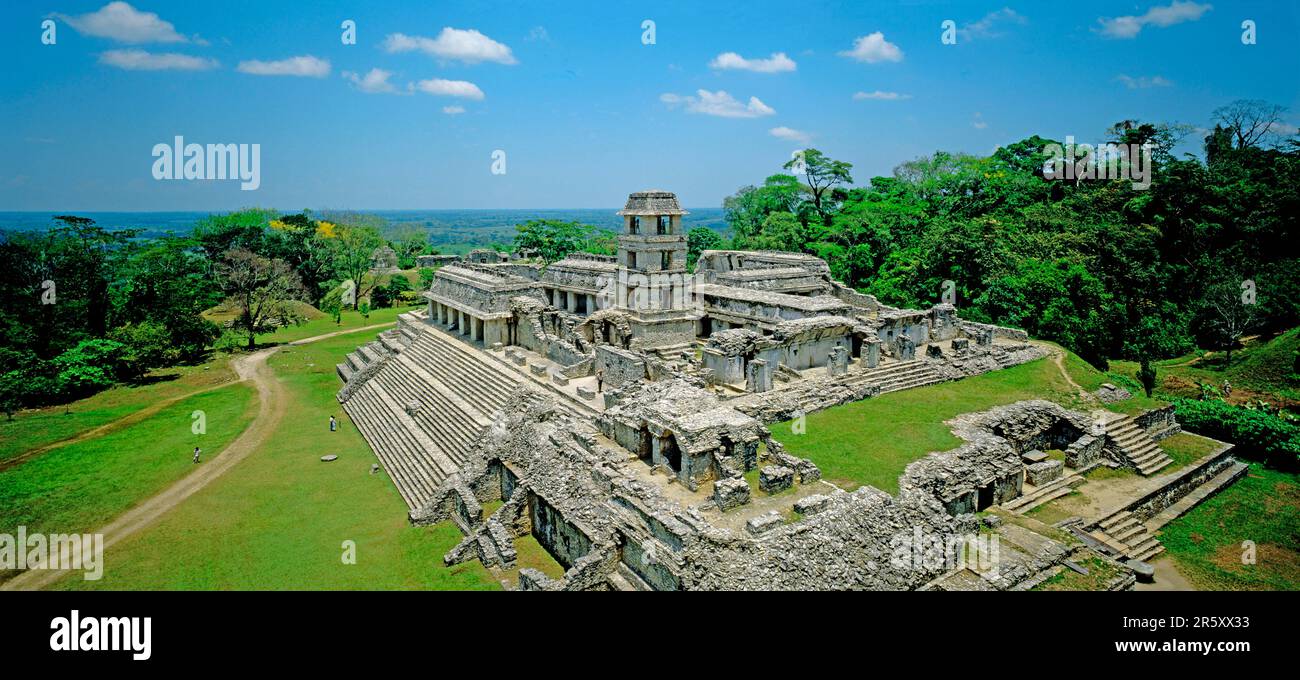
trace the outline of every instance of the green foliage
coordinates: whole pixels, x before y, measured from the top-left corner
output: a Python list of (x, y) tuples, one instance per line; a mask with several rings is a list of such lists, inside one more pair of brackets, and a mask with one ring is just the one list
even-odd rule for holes
[(371, 295), (371, 303), (374, 308), (386, 308), (391, 307), (400, 300), (405, 292), (411, 291), (413, 287), (410, 282), (405, 276), (395, 275), (387, 285), (375, 288)]
[(707, 227), (695, 227), (688, 232), (687, 243), (688, 267), (693, 267), (699, 256), (704, 251), (724, 248), (725, 242), (721, 235), (716, 231)]
[(1141, 359), (1140, 368), (1136, 375), (1147, 397), (1151, 397), (1157, 383), (1157, 372), (1155, 368), (1152, 364), (1149, 356), (1144, 355)]
[(122, 343), (105, 339), (84, 340), (51, 361), (61, 390), (68, 397), (79, 398), (110, 387), (118, 380), (130, 377), (132, 372), (127, 348)]
[(557, 261), (574, 252), (582, 251), (586, 247), (604, 243), (596, 250), (609, 250), (609, 243), (613, 238), (613, 234), (582, 223), (549, 219), (535, 219), (516, 226), (516, 233), (513, 244), (516, 251), (533, 251), (547, 264)]
[(1175, 403), (1178, 420), (1188, 430), (1237, 444), (1239, 454), (1259, 459), (1274, 467), (1295, 470), (1300, 462), (1300, 426), (1279, 414), (1260, 409), (1233, 405), (1218, 399), (1198, 400), (1179, 399)]
[(435, 275), (435, 269), (427, 267), (423, 267), (418, 270), (421, 290), (428, 290), (432, 285)]

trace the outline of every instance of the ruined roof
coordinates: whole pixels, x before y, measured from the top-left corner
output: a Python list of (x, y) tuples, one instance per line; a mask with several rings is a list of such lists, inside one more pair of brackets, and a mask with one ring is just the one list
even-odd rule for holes
[(530, 286), (536, 283), (529, 279), (510, 272), (506, 267), (499, 268), (486, 264), (477, 264), (465, 262), (460, 262), (445, 265), (434, 273), (436, 278), (449, 279), (462, 282), (477, 288), (489, 290), (523, 286)]
[(696, 286), (697, 294), (732, 300), (791, 308), (809, 313), (832, 313), (849, 310), (850, 305), (837, 298), (825, 295), (810, 297), (794, 295), (758, 289), (712, 284), (701, 284)]
[(650, 190), (630, 194), (624, 209), (618, 212), (619, 215), (642, 215), (646, 216), (663, 215), (685, 215), (689, 213), (681, 208), (674, 193), (660, 190)]

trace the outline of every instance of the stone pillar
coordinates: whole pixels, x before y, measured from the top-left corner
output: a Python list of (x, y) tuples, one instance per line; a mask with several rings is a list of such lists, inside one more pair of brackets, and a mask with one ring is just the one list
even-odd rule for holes
[(915, 358), (915, 344), (907, 334), (901, 334), (896, 340), (896, 356), (901, 361), (907, 361)]
[(470, 316), (465, 312), (461, 311), (459, 312), (458, 329), (461, 335), (468, 335), (470, 327), (469, 324)]
[(827, 368), (828, 375), (833, 376), (841, 376), (847, 374), (849, 354), (846, 348), (840, 345), (838, 345), (832, 348), (828, 359)]
[(588, 316), (598, 311), (596, 305), (596, 296), (593, 294), (587, 294), (587, 310)]
[(773, 377), (767, 361), (760, 359), (754, 359), (748, 363), (746, 371), (746, 389), (751, 392), (765, 392), (772, 389), (772, 385)]
[(977, 346), (985, 347), (993, 345), (993, 333), (991, 329), (987, 328), (979, 328), (972, 331), (972, 336)]
[(577, 313), (577, 293), (572, 292), (568, 292), (566, 296), (567, 298), (567, 304), (566, 308), (569, 313)]
[(861, 348), (861, 360), (863, 369), (870, 369), (878, 366), (880, 357), (880, 343), (878, 339), (874, 338), (868, 338), (863, 341)]

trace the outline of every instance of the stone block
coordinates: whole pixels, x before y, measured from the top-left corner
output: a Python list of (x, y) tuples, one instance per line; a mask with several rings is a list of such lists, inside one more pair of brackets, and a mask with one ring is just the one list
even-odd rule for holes
[(827, 374), (830, 376), (841, 376), (847, 374), (848, 368), (849, 352), (845, 347), (837, 345), (830, 350), (827, 366)]
[(928, 344), (926, 347), (926, 357), (940, 359), (944, 356), (942, 349), (938, 344)]
[(558, 385), (563, 386), (567, 386), (571, 380), (567, 377), (559, 373), (552, 373), (551, 378), (552, 382)]
[(861, 350), (861, 362), (864, 368), (868, 369), (877, 367), (879, 363), (880, 353), (880, 342), (872, 337), (863, 342)]
[(713, 499), (719, 510), (724, 511), (746, 504), (750, 501), (750, 487), (747, 481), (742, 478), (731, 478), (715, 481), (713, 489)]
[(1049, 483), (1061, 478), (1064, 468), (1064, 462), (1059, 460), (1050, 459), (1045, 461), (1026, 466), (1026, 482), (1035, 486), (1041, 486)]
[(532, 375), (540, 377), (545, 375), (547, 371), (547, 365), (531, 363), (528, 366), (529, 370)]
[(817, 514), (827, 509), (831, 500), (829, 496), (819, 494), (806, 497), (795, 502), (794, 505), (794, 510), (798, 513), (805, 516), (809, 516)]
[(969, 347), (969, 339), (965, 338), (955, 338), (951, 340), (950, 346), (955, 351), (966, 351)]
[(766, 493), (776, 493), (792, 487), (794, 481), (794, 470), (784, 466), (771, 465), (761, 468), (759, 475), (759, 488)]
[(1021, 456), (1022, 461), (1027, 464), (1033, 464), (1042, 462), (1048, 460), (1048, 457), (1046, 453), (1040, 450), (1033, 450), (1023, 453)]
[(746, 367), (746, 390), (752, 392), (766, 392), (771, 390), (773, 386), (773, 372), (772, 368), (767, 361), (760, 359), (755, 359), (750, 361)]
[(510, 357), (511, 362), (518, 366), (524, 366), (527, 362), (526, 357), (521, 354), (517, 353)]
[(784, 524), (784, 520), (779, 513), (774, 511), (749, 519), (746, 524), (746, 531), (753, 536), (757, 536), (768, 532)]
[(596, 396), (596, 392), (592, 389), (587, 387), (579, 386), (576, 389), (577, 395), (584, 400), (594, 400)]

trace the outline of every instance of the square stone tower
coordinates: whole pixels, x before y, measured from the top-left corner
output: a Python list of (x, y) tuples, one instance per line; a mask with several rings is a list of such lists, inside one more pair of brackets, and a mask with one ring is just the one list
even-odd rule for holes
[(616, 306), (628, 312), (632, 320), (633, 346), (641, 349), (666, 351), (687, 348), (695, 338), (696, 311), (691, 278), (687, 272), (687, 237), (680, 218), (688, 213), (680, 207), (675, 194), (665, 191), (651, 190), (631, 194), (623, 210), (617, 212), (624, 220), (622, 233), (618, 237), (618, 259), (619, 268)]

